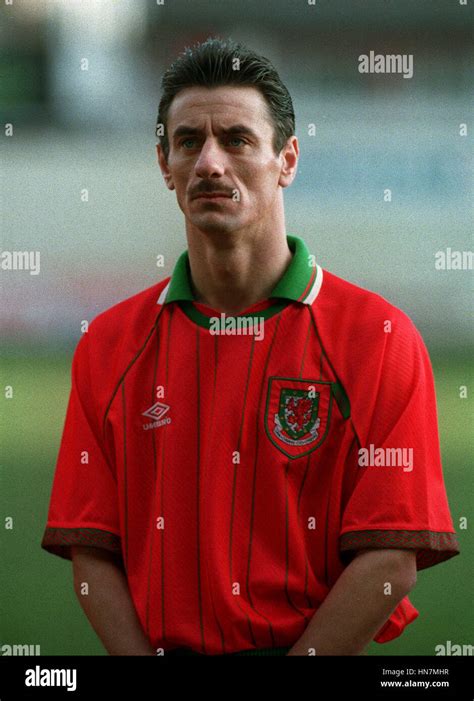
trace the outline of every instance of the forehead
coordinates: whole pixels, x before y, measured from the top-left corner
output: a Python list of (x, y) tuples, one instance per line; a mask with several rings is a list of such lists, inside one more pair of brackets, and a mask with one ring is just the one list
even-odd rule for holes
[(181, 123), (185, 123), (195, 127), (202, 126), (210, 118), (226, 124), (237, 123), (259, 126), (269, 125), (269, 113), (265, 99), (258, 89), (246, 86), (223, 86), (215, 88), (195, 87), (186, 88), (179, 92), (173, 100), (168, 113), (168, 129), (171, 131)]

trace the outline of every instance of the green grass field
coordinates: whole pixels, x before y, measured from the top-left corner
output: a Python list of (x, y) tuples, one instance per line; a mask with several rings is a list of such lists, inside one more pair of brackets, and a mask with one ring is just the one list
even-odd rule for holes
[[(13, 530), (2, 529), (1, 545), (2, 563), (0, 578), (1, 610), (0, 644), (33, 644), (41, 646), (41, 654), (76, 655), (88, 654), (101, 655), (105, 652), (82, 612), (73, 591), (70, 562), (51, 556), (39, 547), (46, 519), (51, 486), (68, 397), (71, 355), (17, 357), (3, 355), (1, 371), (2, 387), (13, 386), (14, 399), (4, 399), (2, 410), (2, 457), (1, 496), (3, 519), (13, 517)], [(466, 644), (473, 641), (474, 625), (470, 592), (474, 575), (471, 526), (474, 522), (472, 464), (473, 447), (472, 416), (472, 398), (459, 399), (459, 387), (466, 384), (472, 393), (468, 362), (453, 358), (442, 358), (433, 361), (437, 389), (439, 418), (444, 471), (450, 505), (462, 552), (452, 560), (419, 573), (417, 586), (409, 597), (421, 614), (399, 639), (387, 644), (372, 644), (367, 652), (376, 655), (435, 655), (435, 645), (447, 643)], [(459, 531), (459, 519), (467, 516), (468, 529)]]

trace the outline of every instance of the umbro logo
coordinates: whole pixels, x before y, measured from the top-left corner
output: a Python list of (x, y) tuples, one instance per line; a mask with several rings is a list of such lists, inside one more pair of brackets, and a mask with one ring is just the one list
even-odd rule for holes
[(141, 414), (153, 420), (153, 421), (143, 425), (143, 429), (146, 430), (158, 427), (167, 424), (171, 423), (171, 419), (169, 416), (165, 417), (170, 408), (169, 406), (164, 404), (160, 402), (156, 402), (156, 403), (144, 412)]
[(155, 420), (159, 420), (168, 411), (170, 407), (167, 405), (157, 402), (155, 404), (144, 412), (142, 414), (146, 416)]

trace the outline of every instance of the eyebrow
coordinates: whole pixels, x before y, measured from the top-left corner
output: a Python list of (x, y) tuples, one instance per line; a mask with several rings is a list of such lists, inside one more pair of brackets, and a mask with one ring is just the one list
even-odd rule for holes
[[(251, 128), (241, 124), (236, 124), (226, 129), (224, 128), (219, 131), (228, 136), (230, 135), (241, 134), (247, 135), (253, 139), (258, 140), (258, 136)], [(185, 125), (178, 126), (173, 133), (173, 139), (176, 139), (182, 136), (198, 136), (203, 134), (202, 130), (197, 128)]]

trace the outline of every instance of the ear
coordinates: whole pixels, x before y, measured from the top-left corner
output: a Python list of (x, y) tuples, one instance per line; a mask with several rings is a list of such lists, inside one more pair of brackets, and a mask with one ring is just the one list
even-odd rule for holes
[(160, 167), (163, 177), (167, 186), (169, 190), (174, 190), (175, 188), (170, 170), (168, 165), (167, 160), (162, 147), (160, 143), (156, 144), (157, 156), (158, 163)]
[(299, 152), (298, 140), (296, 136), (291, 136), (282, 150), (280, 154), (281, 164), (281, 169), (278, 184), (282, 187), (288, 187), (293, 181), (296, 175)]

